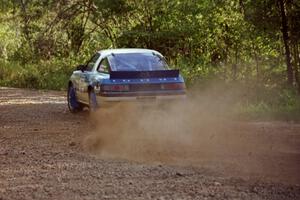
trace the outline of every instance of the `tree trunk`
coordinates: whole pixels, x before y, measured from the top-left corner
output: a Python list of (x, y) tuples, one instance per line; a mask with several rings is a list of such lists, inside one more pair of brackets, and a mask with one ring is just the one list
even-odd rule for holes
[(28, 15), (27, 12), (27, 2), (23, 0), (20, 0), (21, 10), (21, 15), (22, 19), (23, 27), (22, 27), (24, 35), (26, 39), (30, 44), (32, 46), (31, 42), (31, 38), (29, 28), (29, 24), (30, 20)]
[(258, 57), (256, 52), (254, 52), (255, 57), (256, 69), (256, 78), (258, 84), (260, 79), (259, 68), (259, 64)]
[(236, 68), (238, 68), (237, 64), (238, 60), (238, 50), (236, 46), (235, 51), (235, 60), (232, 66), (233, 74), (233, 80), (236, 81), (237, 79), (237, 75), (238, 71), (237, 73), (238, 69)]
[(279, 2), (281, 17), (281, 30), (284, 43), (285, 51), (286, 62), (287, 68), (287, 75), (288, 85), (291, 86), (293, 85), (293, 70), (291, 62), (291, 57), (289, 45), (289, 38), (288, 31), (289, 31), (287, 19), (284, 0), (278, 0)]
[(295, 44), (294, 49), (294, 54), (295, 58), (294, 56), (295, 64), (295, 79), (297, 86), (298, 93), (300, 94), (300, 79), (299, 75), (300, 63), (299, 46), (298, 44)]

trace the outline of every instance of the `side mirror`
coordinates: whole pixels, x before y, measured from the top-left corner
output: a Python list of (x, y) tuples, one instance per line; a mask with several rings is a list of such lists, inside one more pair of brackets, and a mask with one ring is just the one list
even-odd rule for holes
[(76, 67), (76, 70), (81, 70), (83, 73), (84, 69), (85, 71), (86, 65), (81, 65), (83, 64), (79, 65)]

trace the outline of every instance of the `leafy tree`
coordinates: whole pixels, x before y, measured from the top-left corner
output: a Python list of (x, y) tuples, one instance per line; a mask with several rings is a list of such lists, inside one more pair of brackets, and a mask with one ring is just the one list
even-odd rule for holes
[(238, 81), (252, 84), (255, 80), (255, 85), (280, 86), (287, 82), (290, 88), (297, 84), (300, 93), (299, 73), (300, 69), (299, 45), (300, 31), (300, 2), (295, 0), (207, 0), (203, 1), (189, 0), (138, 0), (7, 0), (0, 2), (0, 53), (4, 61), (16, 60), (22, 64), (27, 63), (37, 63), (44, 62), (56, 62), (68, 60), (68, 65), (80, 60), (84, 60), (95, 51), (103, 48), (130, 47), (138, 47), (155, 49), (161, 51), (169, 60), (171, 64), (181, 69), (188, 80), (193, 81), (214, 77), (228, 82), (233, 81)]

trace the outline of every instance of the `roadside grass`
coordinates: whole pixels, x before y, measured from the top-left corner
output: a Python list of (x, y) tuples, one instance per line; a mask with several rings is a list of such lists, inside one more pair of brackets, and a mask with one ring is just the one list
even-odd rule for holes
[(6, 62), (0, 61), (0, 85), (2, 86), (24, 88), (46, 89), (57, 90), (65, 90), (66, 88), (67, 82), (73, 70), (74, 66), (68, 62), (64, 61), (48, 62), (43, 62), (36, 64), (26, 64), (22, 65), (17, 62)]
[(238, 105), (236, 114), (241, 118), (239, 119), (250, 120), (280, 120), (291, 121), (295, 121), (299, 122), (300, 120), (300, 105), (295, 104), (293, 105), (279, 106), (275, 106), (269, 105), (263, 102), (259, 102), (261, 103), (255, 104), (253, 103), (245, 105)]
[(260, 91), (263, 93), (256, 94), (256, 99), (244, 99), (243, 101), (237, 102), (236, 106), (234, 106), (234, 115), (240, 119), (251, 120), (277, 120), (296, 121), (300, 122), (300, 96), (294, 91), (290, 89), (280, 89), (268, 91), (266, 88), (264, 91)]

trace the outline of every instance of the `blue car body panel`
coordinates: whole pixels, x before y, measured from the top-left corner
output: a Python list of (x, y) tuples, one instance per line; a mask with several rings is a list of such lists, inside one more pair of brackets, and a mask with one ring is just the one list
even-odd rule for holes
[(153, 50), (137, 49), (115, 49), (111, 50), (98, 51), (93, 57), (90, 62), (87, 63), (86, 68), (74, 71), (69, 82), (75, 89), (78, 102), (89, 105), (89, 92), (93, 91), (96, 95), (100, 105), (104, 102), (119, 101), (126, 101), (131, 100), (136, 101), (144, 97), (154, 99), (164, 99), (162, 98), (172, 99), (185, 97), (186, 90), (185, 89), (185, 85), (183, 77), (174, 70), (149, 71), (137, 72), (123, 72), (112, 74), (116, 78), (111, 79), (110, 74), (99, 71), (100, 65), (107, 56), (114, 55), (114, 53), (133, 52), (137, 55), (140, 53), (150, 53), (162, 56), (159, 52)]

